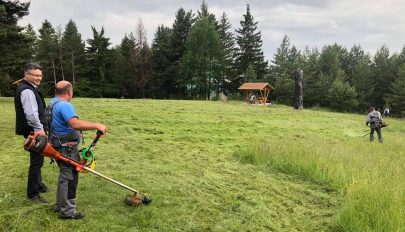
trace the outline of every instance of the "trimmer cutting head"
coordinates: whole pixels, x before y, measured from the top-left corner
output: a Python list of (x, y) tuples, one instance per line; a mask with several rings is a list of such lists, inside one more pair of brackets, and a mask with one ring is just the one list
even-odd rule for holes
[(142, 204), (147, 205), (151, 203), (152, 201), (153, 200), (149, 196), (138, 193), (135, 193), (131, 195), (130, 194), (126, 196), (125, 200), (124, 201), (127, 205), (136, 207)]

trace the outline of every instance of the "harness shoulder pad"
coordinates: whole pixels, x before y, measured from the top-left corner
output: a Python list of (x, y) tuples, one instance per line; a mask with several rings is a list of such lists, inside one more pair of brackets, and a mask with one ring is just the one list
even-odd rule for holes
[(53, 113), (53, 107), (58, 103), (62, 101), (63, 100), (58, 100), (53, 103), (48, 105), (45, 110), (45, 116), (48, 123), (48, 135), (51, 136), (52, 128), (51, 130), (52, 125)]

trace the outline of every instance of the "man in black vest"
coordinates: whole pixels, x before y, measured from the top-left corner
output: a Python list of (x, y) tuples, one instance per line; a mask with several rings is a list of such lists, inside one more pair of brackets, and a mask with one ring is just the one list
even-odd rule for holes
[[(24, 77), (17, 88), (14, 100), (16, 116), (16, 134), (24, 136), (25, 138), (32, 132), (37, 132), (44, 135), (47, 128), (45, 113), (45, 107), (46, 107), (44, 99), (38, 88), (42, 79), (42, 69), (40, 65), (31, 63), (25, 66), (24, 71)], [(42, 183), (41, 168), (43, 166), (44, 158), (40, 153), (30, 152), (30, 163), (28, 175), (27, 194), (28, 199), (37, 203), (47, 203), (49, 202), (40, 196), (40, 193), (47, 192), (47, 187)]]

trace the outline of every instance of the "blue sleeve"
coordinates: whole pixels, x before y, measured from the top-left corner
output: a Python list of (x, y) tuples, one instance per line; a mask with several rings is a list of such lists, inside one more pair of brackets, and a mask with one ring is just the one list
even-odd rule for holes
[(66, 103), (68, 104), (64, 104), (61, 108), (60, 111), (63, 118), (65, 122), (69, 121), (71, 118), (76, 117), (77, 117), (77, 115), (73, 107), (70, 103)]

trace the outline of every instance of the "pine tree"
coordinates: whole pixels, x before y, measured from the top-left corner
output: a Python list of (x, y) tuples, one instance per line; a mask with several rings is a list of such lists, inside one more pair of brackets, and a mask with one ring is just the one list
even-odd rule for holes
[(267, 70), (267, 61), (264, 61), (264, 57), (262, 47), (261, 32), (256, 32), (258, 22), (254, 22), (254, 19), (250, 12), (250, 8), (248, 4), (246, 14), (244, 14), (244, 20), (240, 22), (241, 24), (241, 28), (236, 30), (237, 35), (236, 39), (238, 46), (236, 53), (236, 61), (237, 75), (240, 75), (241, 79), (239, 80), (239, 84), (245, 81), (243, 77), (243, 74), (249, 65), (252, 64), (255, 69), (258, 79), (263, 79), (264, 76)]
[(329, 76), (332, 78), (329, 82), (333, 82), (334, 78), (338, 75), (338, 71), (342, 69), (342, 57), (343, 57), (345, 53), (347, 53), (346, 49), (339, 45), (335, 43), (336, 44), (324, 46), (320, 55), (319, 66), (320, 64), (320, 69), (324, 74)]
[(382, 46), (376, 53), (374, 57), (374, 61), (372, 66), (375, 80), (375, 85), (373, 97), (373, 105), (378, 108), (385, 105), (384, 99), (384, 95), (391, 94), (390, 84), (394, 81), (395, 75), (393, 67), (393, 63), (390, 58), (390, 54), (389, 50), (386, 46)]
[(370, 106), (374, 105), (372, 103), (375, 85), (374, 77), (370, 66), (371, 62), (369, 57), (365, 56), (362, 60), (359, 60), (352, 73), (352, 80), (353, 86), (356, 90), (358, 97), (357, 97), (359, 104), (358, 106), (359, 112), (363, 112), (367, 110)]
[(348, 78), (349, 83), (352, 84), (353, 84), (353, 74), (355, 70), (355, 68), (367, 58), (364, 51), (363, 50), (360, 45), (354, 45), (351, 49), (347, 56), (347, 57), (344, 62), (345, 64), (343, 68)]
[(357, 108), (358, 102), (356, 98), (357, 94), (354, 87), (350, 86), (350, 84), (344, 79), (346, 79), (344, 71), (340, 69), (340, 70), (337, 71), (337, 75), (330, 88), (328, 91), (328, 95), (331, 108), (338, 111), (342, 111), (346, 112), (349, 111), (353, 111)]
[(302, 66), (304, 74), (303, 87), (303, 95), (306, 106), (320, 106), (321, 98), (319, 92), (322, 91), (321, 84), (323, 79), (320, 72), (319, 67), (319, 63), (320, 55), (319, 51), (315, 48), (315, 49), (310, 50), (306, 48), (303, 53), (303, 66)]
[[(317, 62), (318, 66), (315, 76), (309, 77), (312, 83), (311, 90), (309, 91), (312, 96), (310, 96), (310, 99), (316, 101), (313, 104), (324, 107), (329, 107), (331, 102), (330, 101), (328, 90), (330, 89), (333, 82), (339, 76), (348, 77), (344, 74), (340, 73), (342, 70), (342, 56), (346, 53), (345, 49), (341, 46), (336, 44), (324, 46)], [(309, 93), (306, 93), (309, 86), (304, 84), (304, 95), (307, 95)], [(308, 98), (305, 96), (305, 102), (308, 103)], [(345, 79), (340, 81), (347, 81)], [(308, 76), (303, 80), (305, 80)]]
[(181, 78), (183, 85), (187, 87), (187, 92), (189, 97), (203, 98), (209, 100), (213, 91), (217, 92), (217, 85), (221, 78), (220, 70), (219, 68), (222, 62), (222, 49), (220, 39), (214, 25), (206, 17), (199, 19), (193, 27), (188, 37), (187, 42), (186, 51), (182, 59), (181, 67)]

